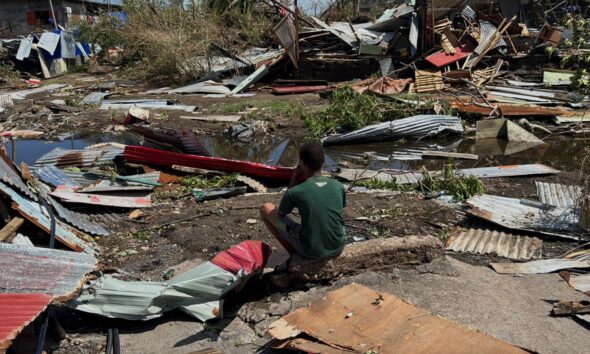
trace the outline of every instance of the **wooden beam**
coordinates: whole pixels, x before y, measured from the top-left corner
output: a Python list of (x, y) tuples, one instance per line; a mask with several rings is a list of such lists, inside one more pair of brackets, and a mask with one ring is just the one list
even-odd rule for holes
[(24, 222), (24, 219), (19, 217), (15, 217), (3, 227), (0, 231), (0, 242), (9, 243), (16, 237), (17, 231)]

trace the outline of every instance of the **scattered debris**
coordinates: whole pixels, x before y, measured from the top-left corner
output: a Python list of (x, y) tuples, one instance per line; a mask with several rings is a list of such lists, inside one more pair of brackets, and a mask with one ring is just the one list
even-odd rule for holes
[[(269, 332), (278, 342), (274, 347), (309, 352), (326, 352), (330, 353), (343, 350), (361, 353), (378, 352), (393, 352), (397, 351), (412, 352), (450, 351), (454, 353), (471, 353), (475, 344), (481, 353), (525, 353), (526, 351), (492, 337), (431, 314), (399, 298), (387, 293), (378, 292), (369, 288), (353, 283), (328, 294), (308, 307), (297, 310), (270, 324)], [(407, 340), (407, 329), (412, 327), (413, 339)], [(463, 340), (448, 341), (447, 338), (463, 338)], [(376, 298), (381, 300), (375, 304)]]

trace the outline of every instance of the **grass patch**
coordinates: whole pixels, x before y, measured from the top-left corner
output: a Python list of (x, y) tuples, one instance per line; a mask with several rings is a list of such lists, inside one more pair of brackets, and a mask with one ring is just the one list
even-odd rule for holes
[(417, 189), (424, 193), (432, 193), (445, 191), (454, 197), (458, 201), (463, 201), (477, 194), (481, 194), (485, 193), (485, 188), (483, 183), (477, 176), (466, 176), (456, 173), (453, 164), (451, 163), (445, 165), (442, 178), (441, 176), (435, 176), (425, 169), (422, 172), (423, 178), (419, 183)]
[(218, 104), (212, 107), (212, 112), (223, 113), (231, 113), (246, 112), (246, 118), (254, 119), (257, 118), (272, 118), (278, 116), (283, 117), (302, 116), (304, 109), (303, 105), (299, 102), (278, 100), (263, 100), (259, 101), (253, 100), (245, 101), (226, 104)]
[[(433, 102), (420, 100), (419, 96), (413, 95), (400, 95), (396, 96), (397, 100), (382, 97), (370, 94), (359, 94), (349, 87), (346, 86), (335, 90), (330, 94), (328, 107), (321, 111), (304, 116), (304, 120), (306, 125), (310, 131), (312, 136), (319, 137), (325, 134), (359, 129), (370, 124), (403, 118), (431, 111), (434, 106)], [(419, 101), (425, 104), (416, 104), (415, 101)], [(414, 102), (404, 102), (401, 100), (412, 101)]]
[(370, 189), (380, 189), (396, 191), (404, 191), (408, 190), (408, 187), (403, 185), (399, 183), (394, 179), (390, 181), (385, 181), (374, 178), (371, 179), (361, 180), (354, 182), (354, 186), (359, 186), (364, 187)]
[(237, 178), (239, 174), (230, 174), (232, 175), (220, 176), (215, 176), (211, 178), (207, 178), (199, 176), (192, 176), (182, 179), (181, 184), (182, 187), (205, 189), (224, 188), (236, 186), (238, 182)]
[(20, 76), (18, 72), (8, 65), (0, 64), (0, 83), (6, 84), (7, 85), (11, 85), (20, 84)]

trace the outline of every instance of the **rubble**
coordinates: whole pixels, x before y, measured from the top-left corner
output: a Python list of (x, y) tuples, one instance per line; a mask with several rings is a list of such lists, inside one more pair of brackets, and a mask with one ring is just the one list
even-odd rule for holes
[[(0, 138), (4, 146), (0, 155), (0, 262), (6, 270), (0, 278), (0, 301), (24, 303), (29, 311), (0, 335), (0, 351), (38, 335), (42, 343), (47, 327), (71, 326), (66, 332), (81, 337), (101, 337), (95, 352), (116, 346), (127, 352), (144, 352), (149, 344), (133, 345), (133, 338), (145, 338), (167, 326), (179, 326), (170, 310), (177, 308), (204, 323), (196, 333), (173, 344), (175, 350), (263, 351), (272, 348), (319, 352), (386, 352), (393, 349), (469, 352), (475, 345), (483, 351), (520, 352), (540, 349), (522, 345), (533, 331), (559, 347), (583, 346), (583, 336), (568, 326), (568, 333), (550, 330), (573, 319), (587, 321), (588, 253), (590, 202), (588, 198), (588, 80), (583, 18), (589, 12), (585, 5), (552, 4), (549, 10), (534, 2), (437, 2), (339, 3), (313, 13), (272, 0), (228, 6), (206, 2), (172, 12), (188, 32), (176, 31), (175, 24), (150, 23), (150, 33), (162, 48), (137, 50), (154, 42), (113, 39), (107, 48), (98, 34), (111, 22), (98, 20), (82, 27), (40, 24), (33, 32), (17, 34), (0, 22)], [(347, 206), (343, 215), (348, 243), (338, 258), (310, 261), (294, 254), (284, 274), (272, 268), (287, 256), (267, 233), (257, 211), (262, 202), (277, 202), (292, 177), (300, 144), (309, 139), (321, 140), (326, 150), (324, 175), (346, 182)], [(476, 314), (460, 306), (431, 307), (433, 294), (476, 293), (484, 280), (456, 281), (452, 290), (439, 288), (439, 279), (491, 272), (495, 284), (510, 284), (497, 296), (469, 296), (496, 309), (521, 286), (522, 275), (540, 274), (526, 281), (538, 287), (572, 290), (554, 304), (553, 317), (531, 319), (529, 333), (482, 321), (492, 310)], [(121, 21), (112, 22), (110, 30), (121, 34), (134, 26), (135, 19), (120, 12)], [(194, 21), (212, 13), (210, 28), (211, 38), (202, 38)], [(433, 287), (418, 297), (410, 290), (425, 273)], [(395, 344), (407, 323), (419, 324), (417, 333)], [(150, 19), (165, 18), (163, 4), (149, 6)], [(551, 303), (545, 307), (522, 307), (521, 311), (549, 314)], [(105, 325), (93, 315), (130, 320)], [(137, 320), (152, 321), (158, 324), (135, 330)], [(466, 266), (462, 272), (445, 269), (452, 263)], [(382, 291), (391, 282), (399, 298)], [(462, 341), (435, 340), (453, 334)], [(65, 352), (64, 343), (45, 351)], [(168, 353), (158, 342), (150, 350)], [(349, 284), (357, 280), (378, 290)], [(539, 290), (525, 289), (538, 301)], [(48, 326), (29, 325), (36, 318)], [(87, 36), (101, 43), (85, 43)]]

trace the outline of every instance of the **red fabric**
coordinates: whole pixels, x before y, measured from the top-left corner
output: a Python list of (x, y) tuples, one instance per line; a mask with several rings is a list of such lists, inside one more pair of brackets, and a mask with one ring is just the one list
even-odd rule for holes
[(267, 178), (286, 181), (289, 181), (293, 172), (293, 168), (265, 165), (265, 164), (246, 161), (209, 157), (187, 154), (178, 153), (139, 146), (126, 146), (124, 152), (124, 157), (128, 162), (169, 167), (176, 165), (213, 170), (229, 172), (236, 172), (251, 176)]
[(271, 253), (271, 247), (261, 241), (248, 240), (232, 247), (225, 251), (220, 253), (213, 258), (210, 262), (221, 268), (234, 274), (236, 274), (243, 269), (245, 276), (264, 268)]
[(0, 352), (4, 352), (10, 345), (12, 340), (16, 337), (18, 333), (39, 315), (51, 301), (51, 297), (45, 294), (35, 293), (9, 293), (7, 294), (0, 294)]
[(32, 26), (36, 25), (36, 17), (35, 12), (31, 11), (27, 11), (26, 14), (26, 18), (27, 24)]

